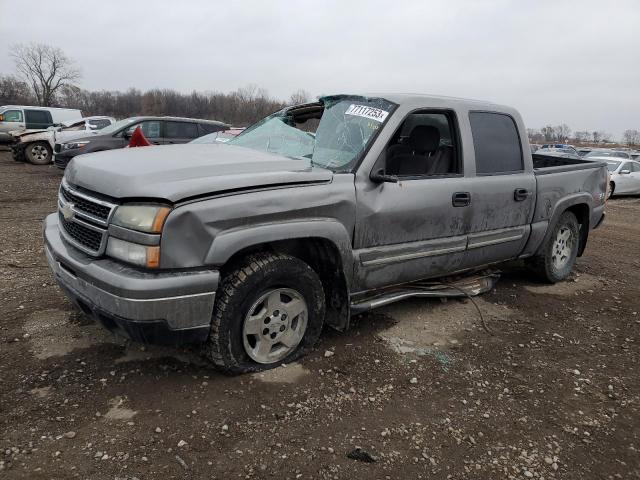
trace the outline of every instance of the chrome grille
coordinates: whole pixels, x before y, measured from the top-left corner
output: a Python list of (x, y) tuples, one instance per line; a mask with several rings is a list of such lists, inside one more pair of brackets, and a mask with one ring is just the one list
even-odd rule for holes
[(88, 228), (86, 225), (73, 221), (67, 221), (61, 213), (59, 216), (61, 225), (64, 230), (73, 240), (87, 249), (92, 253), (96, 253), (100, 251), (103, 238), (106, 232), (101, 232), (95, 229)]
[(93, 256), (99, 256), (103, 254), (105, 249), (108, 235), (107, 230), (109, 220), (117, 205), (77, 190), (69, 185), (64, 179), (59, 190), (58, 202), (61, 231), (64, 238), (75, 247)]

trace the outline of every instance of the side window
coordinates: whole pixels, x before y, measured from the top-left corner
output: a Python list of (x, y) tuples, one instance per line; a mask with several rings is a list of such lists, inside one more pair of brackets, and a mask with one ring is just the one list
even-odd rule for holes
[(418, 177), (460, 174), (462, 170), (459, 160), (458, 147), (456, 140), (454, 118), (452, 113), (422, 111), (409, 114), (394, 135), (386, 148), (386, 160), (385, 169), (387, 174), (403, 177)]
[(514, 120), (509, 116), (501, 113), (479, 112), (471, 112), (469, 116), (473, 138), (476, 162), (476, 170), (478, 175), (487, 174), (521, 172), (524, 168), (520, 140)]
[(94, 119), (96, 120), (91, 120), (88, 122), (92, 130), (98, 130), (106, 127), (112, 124), (111, 123), (110, 121), (106, 119)]
[(165, 138), (189, 138), (191, 139), (199, 137), (197, 125), (198, 124), (187, 122), (167, 121), (165, 124)]
[(224, 129), (223, 128), (223, 127), (219, 125), (206, 123), (200, 123), (199, 125), (198, 123), (199, 131), (199, 136), (202, 136), (207, 134), (216, 132)]
[(631, 162), (627, 162), (622, 166), (621, 171), (624, 170), (631, 172), (635, 170), (633, 170), (633, 165)]
[(631, 171), (636, 172), (640, 172), (640, 163), (632, 163), (633, 170)]
[(149, 139), (155, 139), (161, 137), (160, 125), (160, 121), (144, 121), (133, 125), (127, 129), (127, 134), (131, 135), (135, 129), (139, 126), (141, 127), (144, 136)]
[(4, 117), (4, 121), (7, 122), (22, 122), (23, 120), (23, 116), (22, 111), (18, 110), (8, 110), (2, 113)]
[(51, 119), (51, 115), (48, 111), (44, 110), (25, 110), (25, 122), (27, 128), (44, 128), (50, 126), (52, 122)]

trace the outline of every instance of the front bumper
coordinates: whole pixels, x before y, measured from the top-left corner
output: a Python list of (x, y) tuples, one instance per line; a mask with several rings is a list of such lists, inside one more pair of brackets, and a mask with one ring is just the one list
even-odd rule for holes
[(75, 155), (66, 155), (60, 152), (58, 152), (53, 154), (53, 162), (55, 166), (63, 170), (67, 167), (68, 163), (73, 159)]
[(158, 344), (179, 344), (204, 342), (208, 336), (216, 291), (219, 280), (219, 272), (212, 270), (204, 270), (184, 272), (143, 272), (106, 258), (98, 259), (86, 255), (65, 242), (60, 235), (57, 213), (45, 218), (44, 228), (45, 250), (47, 260), (57, 282), (77, 307), (92, 316), (108, 329), (140, 342)]

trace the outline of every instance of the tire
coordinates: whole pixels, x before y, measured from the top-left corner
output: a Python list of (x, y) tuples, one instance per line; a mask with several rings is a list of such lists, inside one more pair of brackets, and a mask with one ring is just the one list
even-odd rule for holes
[(614, 182), (610, 182), (609, 185), (609, 190), (607, 193), (607, 199), (609, 199), (612, 197), (615, 190), (615, 184)]
[(579, 225), (576, 216), (571, 212), (566, 211), (560, 217), (551, 234), (543, 246), (540, 253), (532, 258), (531, 265), (536, 273), (544, 280), (551, 283), (555, 283), (566, 279), (570, 274), (575, 263), (579, 246)]
[(25, 154), (28, 161), (33, 164), (38, 165), (45, 165), (51, 163), (52, 159), (52, 150), (50, 146), (47, 142), (35, 142), (28, 144), (25, 148)]
[(314, 270), (304, 262), (289, 255), (264, 252), (250, 255), (224, 276), (218, 289), (212, 319), (211, 331), (204, 349), (204, 355), (220, 370), (228, 374), (238, 374), (269, 369), (291, 362), (308, 353), (318, 340), (323, 326), (325, 310), (324, 293), (320, 279)]

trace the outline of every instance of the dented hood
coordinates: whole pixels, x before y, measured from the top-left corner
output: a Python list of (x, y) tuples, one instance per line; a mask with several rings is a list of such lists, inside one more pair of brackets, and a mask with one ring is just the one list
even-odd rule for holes
[(222, 144), (187, 144), (177, 145), (129, 148), (92, 153), (75, 157), (65, 170), (65, 179), (71, 184), (115, 198), (149, 198), (164, 199), (174, 202), (195, 196), (289, 184), (301, 184), (331, 181), (332, 171), (312, 167), (310, 160), (286, 157), (237, 146)]

